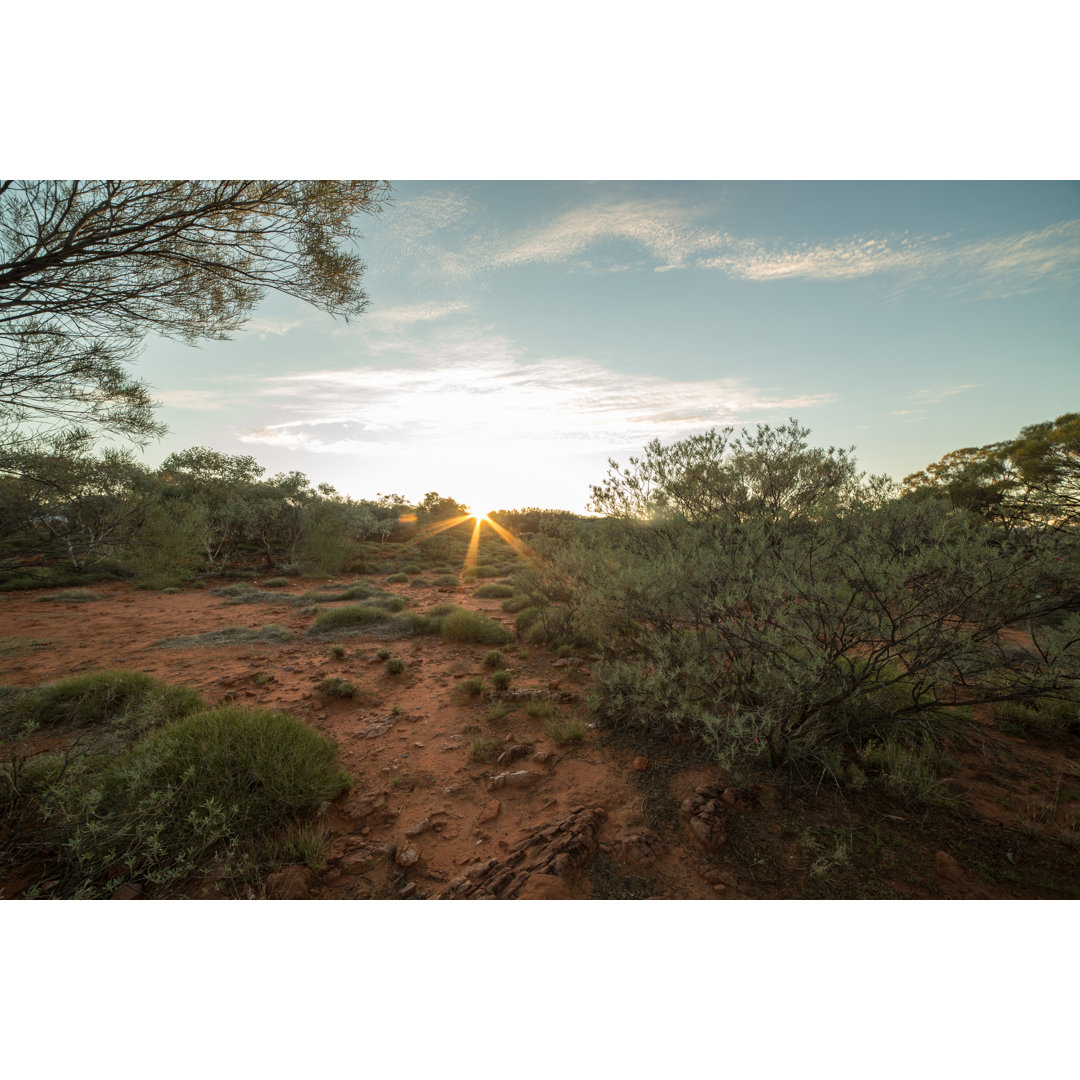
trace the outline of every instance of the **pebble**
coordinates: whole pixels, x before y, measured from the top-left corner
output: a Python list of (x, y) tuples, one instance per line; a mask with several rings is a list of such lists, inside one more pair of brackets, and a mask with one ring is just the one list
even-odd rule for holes
[(643, 756), (636, 756), (632, 763), (632, 768), (637, 771), (645, 771), (648, 767), (648, 759)]

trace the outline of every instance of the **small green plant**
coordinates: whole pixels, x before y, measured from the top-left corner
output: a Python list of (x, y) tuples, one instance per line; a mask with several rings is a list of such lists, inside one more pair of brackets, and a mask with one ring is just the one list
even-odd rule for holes
[(499, 743), (487, 738), (481, 734), (475, 734), (470, 737), (469, 744), (469, 756), (472, 761), (480, 763), (490, 763), (497, 754)]
[(425, 587), (429, 584), (424, 578), (416, 577), (409, 582), (411, 588)]
[(568, 658), (574, 655), (574, 648), (570, 645), (565, 644), (557, 646), (556, 655), (560, 658)]
[(511, 634), (498, 622), (480, 613), (463, 609), (456, 609), (446, 615), (442, 623), (441, 634), (446, 641), (462, 642), (500, 646), (511, 640)]
[(404, 713), (400, 705), (395, 703), (390, 710), (390, 714), (395, 717), (399, 717)]
[(334, 634), (356, 634), (373, 625), (384, 622), (390, 617), (383, 608), (361, 605), (351, 605), (346, 607), (325, 611), (318, 616), (307, 632), (310, 636)]
[(432, 585), (439, 587), (457, 587), (461, 584), (457, 574), (441, 574), (432, 579)]
[(509, 671), (503, 670), (497, 670), (492, 673), (490, 677), (492, 683), (496, 690), (501, 691), (508, 689), (513, 679), (512, 675)]
[(510, 707), (502, 702), (495, 702), (488, 710), (486, 716), (487, 721), (491, 723), (498, 723), (506, 719), (511, 712)]
[(517, 593), (504, 600), (501, 606), (503, 611), (509, 614), (517, 614), (529, 607), (534, 606), (530, 597), (524, 594)]
[(385, 665), (386, 672), (392, 675), (398, 675), (403, 673), (406, 666), (405, 661), (399, 658), (391, 658), (386, 660)]
[(586, 728), (580, 721), (573, 719), (564, 719), (557, 717), (553, 717), (545, 722), (544, 727), (547, 734), (559, 747), (569, 743), (582, 741), (586, 734)]
[(331, 646), (330, 654), (333, 659), (339, 660), (344, 659), (346, 655), (346, 651), (345, 647), (339, 644)]
[(415, 563), (410, 563), (402, 568), (402, 572), (408, 575), (417, 575), (422, 573), (424, 569), (422, 565)]
[(390, 649), (386, 647), (380, 647), (376, 652), (376, 658), (380, 661), (386, 661), (390, 659), (392, 654)]
[(534, 698), (527, 701), (524, 706), (525, 713), (531, 718), (541, 720), (551, 720), (557, 715), (557, 707), (554, 701), (538, 698)]
[(511, 597), (514, 591), (511, 586), (503, 584), (487, 584), (479, 587), (472, 594), (474, 598), (485, 599), (498, 599)]
[(266, 580), (262, 583), (264, 588), (280, 588), (288, 586), (290, 583), (287, 577), (282, 576), (280, 577), (274, 577)]
[(401, 583), (409, 581), (409, 575), (404, 572), (397, 572), (390, 575), (385, 580), (390, 583)]
[(317, 685), (316, 689), (319, 695), (326, 698), (342, 699), (355, 697), (360, 689), (353, 683), (338, 677), (329, 677), (324, 679)]
[(471, 676), (461, 681), (458, 686), (459, 692), (466, 697), (472, 697), (479, 696), (483, 690), (483, 680), (482, 676)]
[(221, 646), (262, 642), (276, 644), (282, 644), (291, 641), (295, 636), (293, 632), (280, 624), (272, 623), (256, 629), (238, 626), (232, 626), (198, 635), (189, 635), (166, 639), (157, 643), (158, 647), (173, 648), (187, 648), (203, 646)]
[(273, 681), (274, 676), (269, 673), (264, 671), (259, 671), (254, 675), (253, 680), (257, 686), (263, 686)]
[(504, 662), (504, 656), (498, 649), (489, 651), (485, 656), (484, 661), (485, 666), (495, 669), (499, 668)]

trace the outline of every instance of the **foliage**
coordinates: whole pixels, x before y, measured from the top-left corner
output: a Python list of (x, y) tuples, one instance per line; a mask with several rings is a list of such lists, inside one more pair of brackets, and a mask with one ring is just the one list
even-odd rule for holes
[(144, 441), (164, 431), (152, 418), (153, 404), (146, 386), (132, 378), (127, 368), (148, 333), (159, 333), (192, 343), (201, 338), (224, 339), (239, 328), (267, 290), (279, 291), (346, 318), (363, 311), (367, 299), (360, 285), (364, 264), (343, 246), (359, 237), (354, 217), (358, 212), (378, 212), (388, 192), (385, 184), (369, 181), (0, 181), (0, 429), (0, 440), (9, 443), (60, 428), (96, 428)]
[(480, 613), (458, 608), (447, 615), (442, 621), (441, 630), (442, 637), (447, 641), (464, 642), (497, 646), (506, 644), (511, 638), (511, 634), (496, 621)]
[(504, 657), (501, 651), (496, 649), (488, 652), (484, 658), (484, 665), (490, 668), (499, 668), (504, 662)]
[(586, 734), (586, 729), (583, 723), (575, 719), (564, 719), (560, 717), (555, 716), (545, 721), (544, 728), (548, 736), (559, 746), (582, 741)]
[(399, 658), (391, 658), (386, 661), (385, 666), (387, 672), (392, 675), (398, 675), (403, 673), (406, 666), (405, 661)]
[(512, 675), (509, 671), (503, 670), (495, 670), (490, 677), (491, 681), (496, 690), (501, 691), (508, 689), (513, 679)]
[(319, 614), (307, 632), (310, 635), (320, 635), (362, 632), (366, 628), (378, 623), (385, 622), (389, 616), (385, 610), (377, 607), (361, 605), (353, 605), (326, 611)]
[(473, 594), (474, 598), (483, 599), (496, 598), (501, 599), (510, 597), (514, 594), (514, 590), (512, 586), (505, 584), (487, 584), (476, 589)]
[(358, 687), (350, 681), (337, 677), (327, 677), (316, 686), (316, 690), (320, 697), (341, 699), (355, 697), (359, 691)]
[(225, 862), (244, 844), (316, 809), (322, 801), (337, 796), (350, 782), (339, 766), (336, 744), (288, 715), (226, 706), (193, 714), (150, 733), (98, 773), (79, 774), (46, 790), (41, 797), (41, 811), (59, 838), (65, 895), (106, 896), (116, 879), (140, 879), (168, 893), (183, 885), (211, 855)]
[(187, 648), (205, 646), (219, 646), (261, 642), (273, 644), (283, 644), (292, 640), (295, 635), (292, 631), (280, 624), (271, 623), (256, 629), (242, 626), (230, 626), (196, 635), (183, 635), (162, 640), (157, 643), (159, 647), (174, 648)]

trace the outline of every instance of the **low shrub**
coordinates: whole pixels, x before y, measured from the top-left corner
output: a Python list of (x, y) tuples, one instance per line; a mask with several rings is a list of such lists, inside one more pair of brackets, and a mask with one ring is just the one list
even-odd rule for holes
[(584, 724), (575, 719), (564, 719), (554, 716), (545, 722), (544, 727), (547, 734), (557, 745), (561, 746), (569, 743), (582, 741), (585, 737), (586, 731)]
[(473, 593), (473, 598), (486, 599), (491, 599), (506, 598), (512, 596), (514, 591), (510, 585), (502, 584), (486, 584), (476, 589)]
[(264, 588), (280, 588), (288, 586), (290, 582), (288, 577), (281, 576), (264, 580), (263, 585)]
[(346, 650), (344, 646), (339, 644), (332, 646), (330, 653), (331, 657), (338, 660), (343, 659), (346, 654)]
[(494, 578), (503, 576), (504, 572), (501, 568), (489, 565), (478, 565), (475, 569), (475, 576), (478, 578)]
[(498, 668), (504, 663), (504, 657), (501, 651), (496, 649), (490, 651), (484, 656), (484, 665), (491, 668)]
[(377, 659), (381, 661), (385, 661), (391, 658), (391, 649), (384, 647), (382, 647), (377, 650), (376, 655)]
[(492, 683), (496, 690), (501, 691), (508, 689), (513, 678), (512, 674), (508, 671), (504, 670), (495, 670), (490, 677)]
[(290, 641), (296, 636), (292, 631), (280, 624), (272, 623), (256, 629), (237, 626), (232, 626), (198, 635), (189, 635), (166, 639), (157, 643), (158, 647), (175, 648), (186, 648), (204, 646), (214, 646), (263, 642), (275, 644), (282, 644)]
[(327, 677), (320, 682), (316, 688), (318, 694), (322, 697), (340, 699), (355, 697), (359, 691), (359, 687), (347, 680), (337, 677)]
[(492, 645), (503, 645), (510, 641), (512, 636), (502, 625), (481, 613), (459, 609), (447, 614), (442, 623), (441, 632), (444, 639), (448, 641)]
[(58, 602), (77, 603), (97, 601), (102, 599), (101, 595), (85, 588), (78, 588), (65, 590), (48, 596), (37, 597), (40, 602)]
[(503, 611), (509, 614), (517, 614), (527, 608), (534, 606), (532, 599), (527, 595), (520, 593), (515, 593), (505, 600), (501, 606)]
[(401, 583), (409, 581), (409, 575), (404, 572), (397, 572), (390, 575), (385, 580), (390, 583)]
[(353, 605), (322, 612), (317, 617), (307, 632), (309, 636), (317, 636), (333, 634), (351, 634), (358, 633), (373, 625), (384, 622), (390, 617), (384, 609), (368, 605)]
[(341, 793), (351, 782), (340, 766), (336, 744), (286, 714), (226, 706), (193, 714), (150, 733), (95, 777), (74, 776), (70, 782), (57, 785), (43, 796), (43, 808), (62, 836), (63, 892), (83, 898), (106, 896), (118, 880), (139, 879), (167, 893), (185, 884), (211, 856), (227, 865), (244, 844), (281, 827)]
[(456, 587), (460, 585), (460, 580), (456, 574), (441, 574), (432, 579), (432, 585), (439, 587)]
[(399, 658), (391, 658), (386, 661), (385, 666), (386, 670), (389, 674), (396, 675), (403, 673), (406, 666), (405, 661)]
[(466, 697), (472, 697), (479, 696), (483, 690), (483, 680), (482, 676), (471, 676), (461, 681), (458, 685), (458, 690), (460, 694)]

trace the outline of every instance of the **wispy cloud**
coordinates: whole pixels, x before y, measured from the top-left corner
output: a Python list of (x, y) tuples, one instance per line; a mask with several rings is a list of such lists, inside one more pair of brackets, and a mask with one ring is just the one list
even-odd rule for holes
[(977, 388), (979, 384), (962, 384), (946, 387), (934, 387), (921, 389), (910, 395), (911, 399), (928, 404), (937, 404), (955, 395)]
[[(648, 270), (656, 272), (693, 268), (711, 270), (736, 279), (763, 283), (796, 279), (834, 282), (879, 278), (902, 290), (923, 282), (983, 297), (1002, 297), (1056, 283), (1080, 281), (1080, 219), (1063, 221), (1040, 230), (971, 239), (949, 235), (863, 233), (820, 240), (785, 242), (737, 235), (717, 225), (718, 211), (672, 198), (600, 200), (568, 210), (537, 225), (508, 234), (488, 234), (463, 195), (438, 193), (411, 200), (400, 240), (403, 252), (423, 256), (424, 272), (449, 279), (475, 278), (491, 271), (532, 264), (565, 264), (568, 268), (603, 273)], [(639, 260), (626, 259), (626, 245), (640, 252)], [(438, 234), (452, 225), (454, 237)]]
[(810, 408), (836, 399), (834, 394), (774, 395), (736, 379), (676, 380), (611, 371), (587, 359), (564, 356), (529, 362), (504, 338), (480, 338), (430, 347), (415, 363), (379, 369), (304, 372), (267, 380), (261, 395), (279, 411), (279, 420), (242, 432), (243, 441), (324, 453), (387, 456), (401, 453), (443, 455), (466, 454), (507, 455), (529, 461), (531, 467), (552, 457), (638, 449), (654, 436), (670, 441), (711, 426), (752, 422), (766, 415)]
[(382, 310), (369, 310), (364, 317), (364, 325), (373, 327), (378, 330), (395, 331), (419, 323), (426, 323), (469, 310), (471, 306), (467, 301), (453, 301), (451, 302), (434, 302), (403, 305)]
[(304, 320), (277, 318), (270, 316), (257, 316), (247, 321), (244, 325), (243, 330), (257, 335), (260, 340), (266, 340), (271, 337), (280, 337), (304, 325)]

